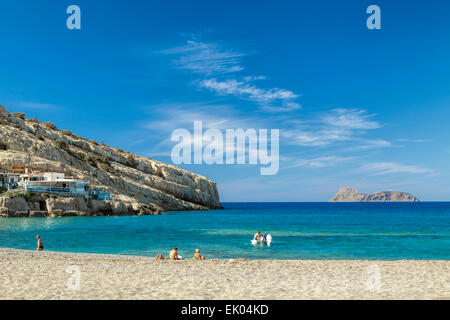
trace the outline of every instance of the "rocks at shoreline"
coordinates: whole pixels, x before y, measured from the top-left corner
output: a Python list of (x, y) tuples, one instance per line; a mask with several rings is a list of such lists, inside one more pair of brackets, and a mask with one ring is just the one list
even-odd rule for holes
[(149, 215), (160, 214), (162, 209), (150, 204), (142, 204), (135, 202), (126, 202), (114, 200), (101, 200), (91, 199), (87, 200), (82, 197), (65, 197), (47, 194), (29, 193), (22, 192), (13, 196), (8, 196), (0, 197), (0, 217), (57, 217), (80, 216), (110, 216), (133, 215)]
[(419, 202), (420, 200), (416, 197), (408, 193), (403, 192), (389, 191), (385, 191), (377, 192), (366, 195), (351, 187), (347, 187), (345, 188), (340, 188), (338, 193), (331, 198), (328, 202)]

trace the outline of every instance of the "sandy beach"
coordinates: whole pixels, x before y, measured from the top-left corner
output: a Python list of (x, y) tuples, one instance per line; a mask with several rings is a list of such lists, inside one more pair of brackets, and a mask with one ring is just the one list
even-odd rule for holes
[(318, 260), (312, 261), (290, 260), (257, 260), (157, 261), (152, 258), (128, 256), (27, 251), (10, 249), (0, 249), (0, 299), (450, 299), (450, 261), (414, 261), (410, 260), (390, 261), (366, 261)]

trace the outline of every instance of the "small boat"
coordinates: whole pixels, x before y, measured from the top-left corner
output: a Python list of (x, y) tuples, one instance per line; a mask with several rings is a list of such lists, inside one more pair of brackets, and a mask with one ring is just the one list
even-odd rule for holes
[(272, 236), (269, 234), (265, 235), (263, 235), (259, 240), (255, 239), (252, 239), (251, 241), (252, 245), (256, 246), (257, 245), (264, 245), (271, 246), (272, 240)]

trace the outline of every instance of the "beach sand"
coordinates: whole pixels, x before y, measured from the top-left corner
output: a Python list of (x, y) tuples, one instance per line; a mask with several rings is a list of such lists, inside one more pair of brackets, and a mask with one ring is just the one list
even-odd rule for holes
[[(255, 260), (157, 261), (153, 258), (111, 255), (100, 255), (29, 251), (9, 249), (0, 249), (0, 299), (450, 299), (450, 261), (401, 260), (397, 261), (371, 261), (317, 260), (313, 261), (291, 260)], [(75, 280), (78, 269), (80, 282)]]

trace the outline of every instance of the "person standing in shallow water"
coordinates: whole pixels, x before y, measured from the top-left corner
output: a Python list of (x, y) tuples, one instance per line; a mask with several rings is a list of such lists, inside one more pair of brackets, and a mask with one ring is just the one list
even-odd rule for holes
[(37, 251), (42, 251), (44, 248), (43, 240), (41, 239), (39, 235), (36, 235), (37, 243)]
[(262, 236), (261, 238), (261, 232), (257, 232), (254, 236), (254, 240), (261, 240)]

